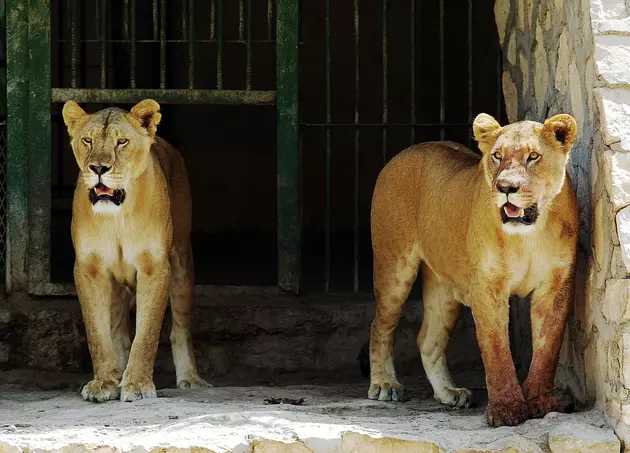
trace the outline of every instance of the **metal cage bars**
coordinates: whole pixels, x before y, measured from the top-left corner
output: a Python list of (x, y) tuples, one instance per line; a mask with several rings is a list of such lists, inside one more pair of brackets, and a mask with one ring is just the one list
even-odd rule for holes
[[(331, 116), (332, 109), (331, 82), (331, 0), (324, 0), (325, 16), (324, 22), (325, 72), (325, 123), (302, 123), (303, 127), (325, 128), (325, 173), (324, 276), (323, 289), (326, 294), (331, 292), (332, 241), (331, 214), (331, 172), (332, 168), (331, 129), (336, 128), (354, 128), (354, 163), (353, 242), (352, 287), (354, 293), (358, 293), (360, 284), (359, 275), (360, 260), (359, 231), (360, 224), (359, 219), (360, 147), (361, 128), (380, 128), (382, 140), (381, 150), (383, 166), (387, 163), (388, 129), (393, 128), (408, 128), (410, 132), (410, 144), (416, 143), (416, 127), (439, 127), (439, 138), (444, 141), (447, 127), (472, 127), (473, 113), (473, 0), (467, 0), (467, 44), (468, 56), (466, 68), (468, 76), (467, 118), (468, 122), (446, 122), (445, 62), (445, 17), (444, 0), (439, 0), (438, 6), (439, 30), (439, 122), (417, 122), (416, 111), (416, 37), (416, 26), (417, 12), (421, 10), (422, 0), (409, 0), (410, 32), (410, 92), (409, 123), (389, 123), (388, 106), (388, 0), (381, 0), (382, 74), (381, 102), (382, 100), (381, 123), (361, 123), (359, 107), (360, 91), (360, 17), (359, 0), (353, 0), (354, 64), (355, 91), (353, 100), (354, 108), (354, 123), (333, 123)], [(498, 57), (496, 66), (497, 87), (501, 87), (502, 61)], [(502, 97), (497, 95), (496, 114), (500, 118), (502, 110)], [(469, 134), (468, 145), (472, 147), (472, 134)]]
[[(160, 47), (160, 89), (139, 89), (135, 87), (135, 65), (131, 64), (130, 89), (107, 89), (106, 57), (105, 0), (100, 0), (97, 9), (101, 50), (100, 89), (77, 88), (77, 11), (81, 1), (71, 0), (71, 88), (51, 88), (51, 0), (29, 0), (28, 5), (16, 0), (6, 0), (7, 22), (7, 47), (13, 50), (7, 55), (8, 91), (7, 105), (12, 114), (8, 121), (8, 176), (7, 288), (11, 291), (26, 290), (35, 295), (75, 295), (74, 285), (53, 284), (50, 277), (51, 247), (50, 237), (51, 219), (51, 102), (60, 103), (71, 99), (86, 103), (134, 103), (149, 96), (162, 103), (253, 104), (277, 104), (277, 128), (278, 288), (197, 287), (197, 293), (227, 292), (250, 293), (272, 293), (280, 290), (295, 293), (299, 292), (301, 236), (300, 231), (298, 67), (298, 39), (299, 11), (297, 2), (290, 0), (277, 0), (276, 5), (276, 91), (251, 91), (251, 20), (243, 22), (243, 0), (239, 4), (240, 23), (239, 39), (245, 38), (247, 47), (246, 90), (222, 90), (222, 14), (223, 0), (212, 0), (211, 37), (217, 42), (217, 90), (194, 90), (194, 43), (194, 0), (182, 0), (189, 12), (182, 22), (182, 28), (189, 50), (188, 89), (166, 89), (166, 0), (161, 0), (161, 11), (158, 30), (157, 0), (153, 1), (153, 42), (158, 40)], [(131, 55), (135, 55), (135, 0), (124, 0), (129, 20), (125, 26)], [(268, 39), (272, 40), (272, 1), (268, 0)], [(245, 0), (247, 11), (251, 11), (251, 0)]]

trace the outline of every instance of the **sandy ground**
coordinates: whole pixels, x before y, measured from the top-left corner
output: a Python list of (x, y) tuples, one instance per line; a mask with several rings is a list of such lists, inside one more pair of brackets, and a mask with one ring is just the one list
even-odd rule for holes
[[(411, 385), (410, 400), (404, 403), (384, 403), (365, 399), (366, 382), (346, 385), (307, 385), (239, 387), (228, 386), (199, 390), (162, 390), (158, 392), (159, 398), (131, 403), (112, 402), (97, 404), (85, 402), (73, 391), (29, 391), (8, 386), (0, 388), (0, 452), (30, 449), (77, 451), (105, 446), (121, 451), (142, 452), (157, 448), (174, 447), (183, 448), (202, 447), (217, 453), (222, 452), (310, 451), (318, 453), (384, 451), (426, 451), (419, 447), (411, 450), (393, 448), (384, 450), (374, 447), (374, 439), (396, 439), (434, 444), (442, 451), (459, 451), (469, 449), (477, 451), (497, 451), (511, 446), (515, 451), (540, 452), (548, 451), (547, 435), (550, 430), (564, 422), (585, 423), (594, 427), (605, 427), (605, 421), (598, 412), (589, 411), (572, 414), (549, 414), (545, 419), (529, 421), (518, 427), (488, 428), (483, 419), (484, 391), (472, 388), (479, 406), (470, 410), (452, 411), (434, 402), (426, 385)], [(280, 404), (266, 404), (265, 400), (271, 398), (305, 399), (302, 405)], [(288, 443), (287, 449), (280, 444), (264, 447), (264, 440)]]

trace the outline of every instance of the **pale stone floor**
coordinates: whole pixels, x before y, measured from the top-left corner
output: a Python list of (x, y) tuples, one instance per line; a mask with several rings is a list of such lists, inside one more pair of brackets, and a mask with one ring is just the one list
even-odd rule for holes
[[(495, 451), (536, 453), (549, 451), (548, 432), (568, 426), (575, 433), (592, 430), (609, 438), (612, 432), (599, 412), (590, 410), (572, 414), (549, 414), (545, 419), (529, 421), (518, 427), (488, 428), (483, 419), (484, 391), (471, 385), (479, 407), (470, 410), (452, 411), (434, 402), (425, 381), (407, 377), (409, 400), (404, 403), (386, 403), (366, 400), (367, 381), (348, 384), (335, 384), (312, 381), (308, 385), (240, 386), (221, 386), (200, 390), (160, 389), (159, 398), (131, 403), (112, 402), (97, 404), (85, 402), (73, 391), (27, 390), (13, 386), (0, 386), (0, 451), (48, 451), (81, 452), (97, 449), (101, 451), (174, 451), (196, 447), (194, 451), (247, 453), (284, 452), (346, 453), (397, 452), (476, 452)], [(268, 405), (263, 401), (270, 398), (305, 399), (302, 405)]]

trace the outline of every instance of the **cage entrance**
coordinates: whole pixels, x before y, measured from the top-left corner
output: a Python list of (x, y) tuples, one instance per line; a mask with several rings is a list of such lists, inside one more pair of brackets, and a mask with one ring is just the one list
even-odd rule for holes
[[(52, 2), (52, 86), (80, 94), (91, 112), (120, 101), (127, 110), (140, 94), (163, 96), (163, 121), (157, 132), (182, 152), (189, 170), (193, 195), (193, 244), (198, 285), (277, 285), (278, 190), (276, 129), (282, 125), (273, 106), (249, 105), (207, 105), (204, 90), (241, 90), (248, 93), (248, 104), (272, 103), (276, 80), (276, 1), (208, 0), (169, 2), (162, 0), (129, 0), (124, 2), (60, 0)], [(464, 8), (453, 0), (417, 0), (369, 2), (301, 1), (300, 12), (300, 83), (302, 292), (372, 292), (369, 217), (371, 194), (379, 170), (393, 156), (414, 142), (445, 139), (471, 144), (471, 121), (477, 113), (486, 112), (505, 119), (501, 86), (501, 57), (491, 0), (467, 3)], [(61, 103), (53, 104), (52, 177), (52, 281), (72, 282), (73, 253), (69, 235), (70, 204), (77, 171), (60, 114)]]

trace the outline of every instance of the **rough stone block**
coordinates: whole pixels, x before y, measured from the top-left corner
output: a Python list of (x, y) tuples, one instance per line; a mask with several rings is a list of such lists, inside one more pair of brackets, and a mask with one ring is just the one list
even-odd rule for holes
[(598, 71), (603, 79), (610, 84), (626, 84), (630, 83), (630, 68), (627, 63), (630, 59), (630, 36), (616, 35), (605, 35), (595, 37), (595, 57)]
[(598, 428), (592, 425), (572, 422), (565, 422), (553, 429), (549, 434), (549, 447), (552, 453), (619, 453), (621, 448), (620, 442), (614, 433), (611, 428)]
[(609, 145), (617, 142), (624, 151), (630, 150), (630, 89), (626, 88), (599, 88), (595, 90), (601, 104), (600, 117), (603, 133), (604, 142)]
[(630, 153), (620, 152), (615, 153), (609, 152), (606, 157), (611, 176), (610, 181), (610, 193), (614, 206), (615, 211), (630, 205)]
[(628, 301), (630, 298), (630, 280), (624, 279), (611, 279), (607, 281), (606, 288), (606, 293), (605, 300), (602, 307), (602, 312), (606, 320), (617, 324), (626, 320), (628, 316)]
[(630, 273), (630, 207), (626, 207), (618, 212), (616, 216), (617, 231), (620, 243), (623, 261), (626, 268)]

